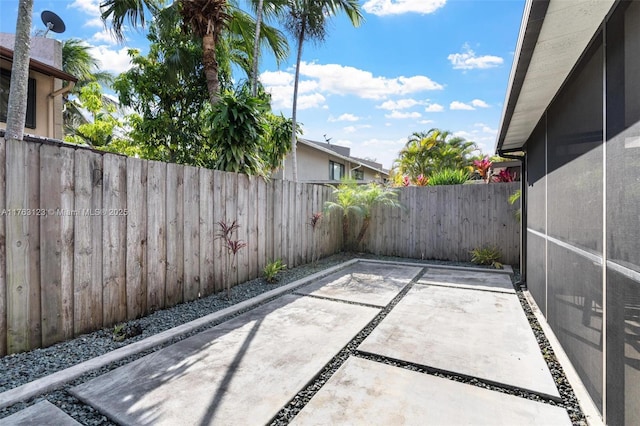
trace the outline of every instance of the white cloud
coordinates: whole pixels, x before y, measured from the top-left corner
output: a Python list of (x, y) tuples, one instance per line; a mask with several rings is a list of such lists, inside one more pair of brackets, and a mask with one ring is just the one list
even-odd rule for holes
[(100, 0), (74, 0), (71, 4), (67, 5), (67, 8), (72, 8), (77, 9), (89, 16), (90, 18), (85, 21), (82, 26), (87, 27), (100, 28), (104, 26), (103, 22), (101, 18), (100, 4)]
[(326, 98), (322, 94), (318, 93), (313, 93), (313, 94), (298, 96), (298, 100), (297, 107), (300, 110), (308, 109), (312, 108), (323, 107), (325, 106)]
[(91, 48), (91, 54), (96, 58), (98, 58), (101, 64), (100, 69), (104, 71), (108, 71), (117, 74), (127, 71), (132, 66), (130, 60), (131, 59), (128, 54), (128, 47), (124, 47), (118, 50), (113, 50), (108, 46), (102, 45), (100, 46), (95, 46)]
[(454, 133), (454, 136), (462, 137), (467, 140), (475, 142), (483, 153), (488, 154), (493, 153), (494, 146), (498, 131), (497, 129), (493, 129), (483, 123), (474, 123), (475, 128), (469, 131), (459, 131)]
[(475, 110), (475, 109), (472, 105), (466, 104), (462, 102), (457, 101), (453, 101), (450, 105), (450, 110)]
[(352, 133), (356, 132), (357, 128), (354, 126), (346, 126), (348, 127), (344, 127), (343, 130), (344, 131), (347, 133)]
[(412, 99), (401, 99), (396, 101), (390, 100), (386, 101), (380, 105), (375, 108), (389, 110), (394, 110), (407, 109), (417, 105), (423, 104), (423, 102)]
[[(277, 109), (291, 109), (293, 101), (293, 94), (294, 74), (283, 71), (265, 71), (260, 76), (260, 80), (272, 97), (272, 106)], [(326, 107), (325, 103), (326, 98), (317, 91), (318, 87), (318, 82), (311, 80), (303, 80), (299, 82), (298, 94), (298, 109), (306, 109), (316, 107)]]
[(332, 116), (329, 117), (328, 121), (330, 122), (334, 122), (347, 121), (352, 122), (359, 121), (360, 119), (361, 118), (349, 113), (345, 113), (336, 118)]
[(417, 112), (407, 112), (393, 111), (389, 114), (386, 114), (385, 117), (391, 119), (399, 119), (420, 118), (421, 114)]
[(442, 90), (443, 86), (424, 76), (401, 77), (390, 78), (379, 76), (374, 76), (371, 72), (358, 69), (353, 67), (336, 64), (320, 64), (301, 62), (301, 75), (317, 80), (320, 90), (324, 92), (342, 95), (354, 95), (366, 99), (383, 99), (392, 95), (403, 95), (430, 90)]
[(463, 53), (453, 53), (447, 56), (452, 64), (454, 69), (484, 69), (496, 67), (503, 64), (503, 58), (497, 56), (487, 55), (477, 57), (476, 54), (466, 42), (463, 46)]
[(372, 14), (381, 16), (408, 13), (414, 13), (427, 14), (432, 13), (445, 5), (447, 0), (367, 0), (363, 5), (363, 9), (367, 12)]
[(435, 122), (432, 120), (421, 120), (417, 123), (422, 124), (430, 124)]
[(290, 73), (283, 71), (266, 71), (261, 74), (259, 78), (262, 84), (266, 86), (275, 86), (292, 85), (294, 81), (294, 75)]
[(444, 111), (444, 107), (442, 105), (438, 104), (430, 104), (425, 108), (425, 112), (440, 112)]
[(94, 34), (91, 38), (92, 41), (94, 41), (106, 43), (113, 45), (114, 45), (118, 43), (114, 37), (111, 31), (105, 29), (101, 31)]
[(471, 101), (471, 105), (475, 107), (482, 108), (489, 108), (489, 105), (484, 101), (479, 99), (475, 99)]

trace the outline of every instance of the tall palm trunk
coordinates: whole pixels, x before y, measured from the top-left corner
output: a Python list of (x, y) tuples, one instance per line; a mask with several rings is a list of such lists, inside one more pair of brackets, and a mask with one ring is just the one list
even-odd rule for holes
[(292, 112), (292, 128), (291, 143), (292, 167), (293, 181), (298, 182), (297, 153), (297, 104), (299, 81), (301, 59), (305, 35), (306, 23), (303, 21), (298, 37), (298, 46), (296, 66), (294, 85), (293, 103)]
[(30, 35), (32, 19), (33, 0), (20, 0), (17, 19), (15, 41), (9, 98), (8, 102), (7, 121), (5, 136), (6, 140), (12, 140), (23, 141), (24, 129), (26, 118), (28, 83), (29, 64), (30, 46)]
[(203, 35), (202, 41), (203, 43), (203, 63), (205, 76), (211, 104), (215, 104), (219, 101), (220, 97), (219, 67), (216, 52), (216, 38), (214, 32), (215, 31), (209, 31)]
[(263, 7), (263, 0), (259, 0), (257, 11), (256, 22), (256, 27), (254, 41), (253, 61), (252, 68), (251, 82), (252, 86), (252, 94), (254, 97), (257, 96), (257, 88), (259, 56), (260, 50), (260, 34), (262, 21)]
[(362, 242), (367, 231), (370, 225), (371, 219), (370, 215), (369, 217), (365, 217), (363, 218), (363, 222), (361, 228), (357, 237), (357, 246), (359, 246)]

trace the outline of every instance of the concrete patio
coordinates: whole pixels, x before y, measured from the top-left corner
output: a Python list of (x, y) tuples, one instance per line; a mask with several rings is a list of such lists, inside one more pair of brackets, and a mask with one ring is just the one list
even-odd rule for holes
[[(560, 397), (506, 272), (500, 272), (360, 261), (201, 333), (174, 344), (73, 388), (71, 393), (121, 425), (257, 425), (269, 423), (301, 390), (314, 381), (325, 365), (358, 336), (365, 337), (294, 419), (293, 424), (364, 424), (397, 425), (438, 424), (571, 425), (567, 411), (556, 406), (393, 365), (393, 362), (415, 365), (461, 377), (469, 377), (507, 389), (521, 389), (550, 401)], [(19, 424), (19, 412), (0, 421), (0, 425)], [(42, 410), (57, 409), (43, 404)]]

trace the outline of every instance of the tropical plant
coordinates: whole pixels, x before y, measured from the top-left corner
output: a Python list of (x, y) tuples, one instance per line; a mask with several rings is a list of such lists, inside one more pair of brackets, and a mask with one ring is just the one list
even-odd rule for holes
[(475, 170), (478, 174), (485, 182), (489, 183), (490, 172), (493, 162), (487, 157), (482, 158), (484, 159), (478, 160), (474, 160), (473, 163)]
[[(110, 21), (112, 31), (118, 40), (124, 40), (123, 30), (127, 21), (131, 27), (145, 26), (145, 14), (150, 13), (156, 18), (160, 27), (164, 18), (173, 15), (168, 21), (172, 23), (177, 13), (180, 17), (183, 30), (199, 40), (202, 45), (202, 62), (210, 103), (215, 104), (220, 98), (220, 53), (239, 47), (244, 53), (237, 56), (239, 64), (249, 75), (253, 45), (254, 21), (248, 14), (239, 9), (233, 1), (225, 0), (185, 0), (175, 1), (163, 9), (164, 0), (105, 0), (102, 4), (102, 18), (104, 22)], [(264, 39), (277, 58), (281, 59), (286, 56), (287, 48), (286, 40), (280, 32), (272, 28), (266, 31), (264, 27), (259, 39)]]
[(233, 172), (240, 172), (252, 175), (266, 175), (265, 163), (261, 156), (261, 142), (267, 131), (267, 124), (264, 116), (269, 110), (269, 105), (262, 99), (252, 97), (246, 87), (233, 92), (223, 94), (220, 102), (213, 106), (211, 111), (206, 120), (210, 133), (210, 141), (216, 153), (214, 164), (215, 169)]
[(333, 190), (334, 201), (325, 202), (325, 211), (329, 214), (333, 211), (342, 212), (343, 247), (346, 249), (352, 248), (349, 242), (349, 232), (350, 228), (349, 215), (352, 214), (362, 217), (363, 222), (356, 238), (356, 246), (360, 244), (364, 238), (371, 222), (372, 208), (377, 205), (383, 205), (395, 208), (402, 207), (397, 199), (398, 195), (394, 190), (384, 187), (374, 182), (364, 186), (358, 186), (355, 180), (346, 179), (338, 186), (329, 185)]
[(434, 172), (429, 179), (428, 186), (449, 185), (456, 185), (465, 183), (469, 179), (470, 173), (466, 170), (459, 170), (445, 168), (441, 170)]
[[(262, 157), (268, 170), (273, 171), (278, 169), (282, 166), (282, 162), (286, 156), (291, 150), (290, 136), (292, 129), (292, 120), (285, 117), (281, 114), (277, 115), (270, 113), (266, 113), (264, 117), (268, 124), (266, 132), (263, 137), (263, 142), (261, 146), (263, 152)], [(299, 135), (302, 131), (301, 127), (297, 127)]]
[[(521, 190), (519, 189), (509, 196), (508, 201), (510, 205), (513, 205), (519, 201), (521, 197)], [(518, 221), (522, 220), (521, 219), (521, 208), (518, 208), (515, 213), (515, 216)]]
[(253, 96), (257, 96), (258, 92), (258, 69), (260, 53), (260, 38), (262, 30), (262, 24), (265, 18), (274, 18), (280, 16), (283, 10), (287, 0), (267, 0), (266, 6), (264, 0), (251, 0), (250, 2), (254, 9), (256, 14), (256, 20), (252, 60), (253, 58), (250, 76), (251, 88), (251, 92)]
[(502, 256), (500, 249), (496, 247), (486, 246), (484, 247), (477, 248), (471, 251), (472, 258), (471, 259), (472, 262), (479, 265), (490, 265), (497, 269), (500, 269), (504, 266), (499, 261)]
[(29, 61), (30, 49), (30, 35), (32, 18), (33, 0), (20, 0), (18, 6), (18, 13), (16, 27), (15, 43), (8, 101), (5, 137), (8, 140), (23, 141), (26, 118), (28, 85)]
[(225, 265), (225, 285), (227, 292), (227, 297), (231, 298), (231, 286), (230, 271), (236, 272), (237, 268), (237, 253), (243, 248), (247, 246), (246, 242), (234, 238), (233, 235), (240, 226), (235, 219), (233, 222), (229, 223), (222, 221), (217, 222), (220, 229), (215, 238), (221, 239), (224, 247), (227, 249), (227, 253)]
[(510, 182), (514, 182), (516, 179), (516, 174), (512, 173), (506, 169), (502, 169), (499, 173), (500, 174), (493, 176), (494, 182), (503, 182), (507, 183)]
[(287, 265), (283, 263), (282, 259), (277, 259), (277, 260), (270, 262), (264, 267), (263, 272), (265, 279), (268, 283), (274, 283), (277, 281), (276, 276), (281, 271), (286, 269)]
[(296, 40), (297, 48), (296, 65), (294, 83), (292, 118), (293, 125), (291, 134), (292, 164), (293, 181), (297, 181), (298, 177), (297, 166), (297, 152), (296, 148), (297, 138), (297, 103), (301, 60), (304, 42), (308, 41), (321, 42), (327, 37), (329, 19), (339, 13), (344, 12), (354, 26), (358, 26), (363, 18), (358, 0), (288, 0), (287, 5), (287, 10), (284, 20), (284, 26)]
[(430, 179), (434, 172), (444, 169), (464, 169), (472, 171), (472, 153), (477, 150), (476, 143), (454, 136), (450, 132), (437, 129), (432, 129), (427, 132), (420, 132), (412, 134), (394, 162), (394, 173), (409, 177), (410, 181), (415, 182), (420, 175)]

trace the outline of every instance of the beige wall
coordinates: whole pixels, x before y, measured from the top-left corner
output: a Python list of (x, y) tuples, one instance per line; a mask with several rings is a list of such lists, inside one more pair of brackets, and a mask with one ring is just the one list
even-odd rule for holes
[[(341, 158), (313, 148), (299, 142), (297, 146), (298, 178), (298, 182), (333, 182), (329, 180), (329, 160), (344, 165), (346, 174), (350, 170), (358, 167), (358, 163), (351, 163)], [(292, 164), (291, 155), (288, 155), (285, 160), (284, 177), (281, 169), (274, 177), (289, 180), (293, 180), (292, 171)], [(382, 181), (375, 171), (363, 166), (359, 168), (364, 170), (364, 182), (374, 181)]]

